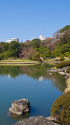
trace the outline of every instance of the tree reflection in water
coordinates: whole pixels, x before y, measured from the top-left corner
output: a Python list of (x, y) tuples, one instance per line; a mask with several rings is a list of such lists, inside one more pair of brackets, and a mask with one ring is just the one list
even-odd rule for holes
[(51, 67), (53, 67), (47, 64), (43, 64), (45, 65), (32, 65), (18, 66), (0, 66), (0, 75), (8, 75), (8, 78), (12, 78), (10, 77), (14, 78), (19, 77), (17, 76), (26, 74), (28, 76), (32, 77), (34, 79), (38, 79), (40, 82), (44, 80), (45, 79), (49, 79), (53, 80), (53, 83), (55, 87), (63, 92), (66, 87), (65, 80), (64, 76), (61, 76), (57, 73), (52, 73), (52, 75), (49, 75), (49, 72), (46, 71), (46, 69)]

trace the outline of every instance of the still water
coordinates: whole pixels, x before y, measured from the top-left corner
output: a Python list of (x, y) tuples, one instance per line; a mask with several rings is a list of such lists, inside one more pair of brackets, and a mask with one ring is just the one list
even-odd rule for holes
[[(37, 116), (41, 115), (46, 117), (50, 116), (50, 109), (52, 105), (52, 104), (55, 100), (58, 97), (62, 94), (63, 94), (64, 89), (66, 88), (65, 79), (64, 77), (59, 75), (58, 73), (54, 73), (51, 75), (48, 74), (50, 73), (45, 70), (49, 67), (51, 66), (47, 65), (31, 65), (29, 66), (0, 66), (0, 125), (13, 125), (16, 121), (32, 116)], [(8, 111), (8, 110), (11, 106), (12, 101), (22, 99), (22, 98), (26, 98), (29, 99), (31, 107), (31, 109), (30, 113), (24, 115), (20, 117), (21, 118), (11, 115)]]

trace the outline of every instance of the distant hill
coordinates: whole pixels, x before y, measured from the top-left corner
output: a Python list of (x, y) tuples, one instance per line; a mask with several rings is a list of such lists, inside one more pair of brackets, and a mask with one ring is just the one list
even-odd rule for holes
[[(41, 46), (47, 46), (47, 49), (48, 47), (51, 53), (55, 48), (57, 43), (59, 43), (60, 40), (60, 38), (64, 45), (63, 38), (65, 42), (66, 41), (67, 44), (67, 40), (66, 40), (67, 38), (70, 34), (70, 25), (66, 25), (66, 26), (62, 28), (58, 31), (55, 32), (53, 37), (48, 37), (44, 40), (41, 41)], [(30, 41), (26, 41), (24, 44), (29, 46), (30, 45)], [(61, 36), (62, 36), (62, 37), (61, 38)]]
[(65, 31), (70, 30), (70, 25), (67, 25), (61, 29), (60, 32), (61, 33)]
[(57, 32), (53, 35), (55, 36), (51, 38), (45, 40), (45, 44), (50, 50), (52, 52), (56, 46), (57, 42), (58, 44), (61, 37), (62, 35), (63, 37), (68, 36), (66, 37), (70, 36), (70, 25), (66, 25), (66, 26), (59, 30), (59, 32)]

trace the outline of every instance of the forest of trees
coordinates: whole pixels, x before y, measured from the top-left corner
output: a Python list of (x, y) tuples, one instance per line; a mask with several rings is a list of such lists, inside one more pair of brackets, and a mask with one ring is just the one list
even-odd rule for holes
[(42, 46), (40, 45), (41, 43), (40, 39), (35, 39), (31, 41), (29, 45), (26, 45), (23, 43), (15, 41), (10, 42), (12, 43), (1, 42), (0, 45), (0, 60), (10, 58), (14, 57), (12, 58), (27, 58), (31, 60), (31, 59), (34, 60), (39, 60), (41, 56), (42, 57), (45, 59), (48, 57), (50, 57), (50, 53), (49, 49), (45, 46)]
[(12, 41), (11, 43), (1, 42), (0, 43), (0, 60), (6, 59), (9, 58), (19, 58), (23, 59), (24, 58), (32, 60), (40, 60), (40, 57), (43, 57), (41, 58), (46, 59), (50, 57), (60, 57), (58, 56), (62, 57), (67, 56), (65, 57), (70, 57), (70, 25), (68, 25), (66, 26), (59, 31), (59, 33), (62, 33), (63, 31), (63, 36), (62, 34), (58, 41), (56, 38), (56, 41), (54, 37), (52, 38), (47, 39), (43, 41), (42, 41), (39, 39), (34, 39), (27, 44), (22, 42)]

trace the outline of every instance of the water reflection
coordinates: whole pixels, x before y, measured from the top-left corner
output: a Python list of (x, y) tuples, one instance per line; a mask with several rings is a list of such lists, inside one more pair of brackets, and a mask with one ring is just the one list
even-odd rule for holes
[(39, 81), (44, 81), (42, 80), (44, 79), (42, 75), (40, 78), (39, 76)]
[(9, 76), (13, 78), (14, 78), (20, 75), (21, 74), (26, 74), (27, 76), (31, 76), (33, 78), (39, 78), (40, 76), (44, 76), (46, 72), (46, 68), (49, 68), (51, 66), (49, 65), (34, 65), (26, 66), (28, 65), (24, 66), (0, 66), (0, 74), (3, 75), (8, 75), (9, 78)]
[[(65, 80), (64, 76), (61, 76), (57, 73), (53, 73), (50, 75), (48, 71), (47, 73), (47, 68), (50, 68), (50, 65), (31, 65), (29, 66), (0, 66), (0, 124), (3, 125), (10, 125), (15, 123), (17, 119), (18, 120), (19, 120), (33, 116), (42, 115), (46, 117), (50, 116), (50, 110), (51, 106), (55, 99), (61, 95), (66, 87)], [(8, 118), (9, 114), (7, 115), (8, 110), (12, 102), (12, 101), (22, 99), (22, 98), (26, 98), (29, 99), (31, 107), (30, 113), (23, 115), (19, 117), (16, 116), (12, 114), (10, 114), (10, 116), (12, 117), (9, 117)]]
[(9, 111), (8, 113), (8, 117), (12, 117), (13, 120), (22, 120), (26, 118), (29, 118), (29, 113), (26, 113), (23, 115), (18, 116), (18, 115), (10, 113)]
[(44, 80), (45, 79), (49, 79), (53, 80), (53, 83), (55, 87), (63, 92), (66, 87), (65, 80), (64, 76), (60, 76), (57, 72), (56, 74), (55, 72), (50, 75), (50, 73), (46, 71), (46, 69), (51, 67), (53, 66), (45, 64), (43, 65), (32, 65), (26, 66), (28, 65), (24, 66), (0, 66), (0, 75), (4, 75), (2, 76), (7, 75), (8, 75), (8, 78), (15, 78), (19, 76), (21, 73), (21, 75), (26, 74), (28, 76), (29, 76), (34, 79), (39, 79), (40, 82)]

